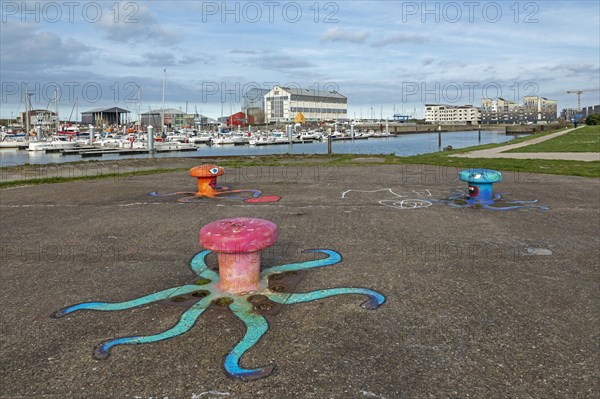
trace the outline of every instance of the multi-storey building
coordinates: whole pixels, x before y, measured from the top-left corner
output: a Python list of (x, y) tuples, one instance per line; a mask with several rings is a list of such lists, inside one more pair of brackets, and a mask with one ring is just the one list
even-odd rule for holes
[(242, 110), (248, 117), (253, 117), (256, 123), (261, 124), (265, 122), (265, 96), (270, 90), (268, 89), (252, 88), (247, 91), (243, 93)]
[(425, 104), (425, 120), (427, 123), (447, 125), (452, 124), (454, 125), (459, 124), (470, 125), (479, 124), (480, 113), (478, 108), (471, 105), (458, 106), (442, 104)]
[(519, 124), (548, 123), (557, 120), (557, 100), (549, 100), (543, 97), (533, 96), (525, 96), (523, 105), (502, 98), (494, 99), (485, 98), (481, 100), (481, 124)]
[(566, 108), (562, 110), (559, 117), (566, 121), (572, 121), (578, 113), (576, 109), (572, 108)]
[[(57, 113), (47, 110), (37, 109), (28, 111), (29, 119), (29, 126), (33, 127), (38, 126), (42, 126), (43, 130), (51, 127), (55, 127), (57, 123)], [(18, 117), (17, 121), (19, 124), (26, 125), (27, 121), (26, 112), (21, 112)]]

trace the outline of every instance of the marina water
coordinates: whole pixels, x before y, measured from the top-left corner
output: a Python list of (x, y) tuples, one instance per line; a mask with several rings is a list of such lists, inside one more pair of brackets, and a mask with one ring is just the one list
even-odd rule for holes
[[(372, 138), (360, 140), (335, 141), (331, 144), (333, 152), (339, 154), (394, 154), (398, 156), (408, 156), (443, 151), (438, 145), (438, 133), (421, 133), (394, 136), (383, 138)], [(132, 158), (148, 158), (210, 156), (247, 156), (278, 154), (327, 154), (327, 142), (314, 142), (303, 144), (268, 145), (266, 146), (200, 145), (196, 152), (169, 152), (150, 154), (124, 155), (109, 154), (102, 156), (90, 158), (84, 160), (112, 160)], [(70, 155), (64, 156), (58, 153), (48, 153), (11, 149), (0, 149), (0, 166), (15, 166), (28, 163), (33, 164), (61, 163), (83, 160), (79, 155)], [(465, 131), (463, 132), (448, 132), (442, 133), (442, 148), (449, 145), (455, 149), (478, 145), (507, 142), (516, 137), (501, 132), (481, 131), (481, 141), (476, 131)]]

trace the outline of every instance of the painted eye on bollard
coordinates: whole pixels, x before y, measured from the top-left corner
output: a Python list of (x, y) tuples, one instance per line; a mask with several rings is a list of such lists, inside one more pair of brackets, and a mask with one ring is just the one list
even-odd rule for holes
[(212, 174), (217, 174), (218, 172), (218, 167), (217, 169), (216, 167), (211, 169), (208, 171)]

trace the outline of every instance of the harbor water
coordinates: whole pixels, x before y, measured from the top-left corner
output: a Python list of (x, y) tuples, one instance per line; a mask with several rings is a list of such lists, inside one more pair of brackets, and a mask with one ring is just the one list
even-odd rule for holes
[[(399, 156), (409, 156), (442, 151), (442, 147), (450, 145), (454, 149), (486, 144), (506, 142), (516, 138), (503, 132), (482, 131), (480, 140), (477, 131), (466, 131), (462, 132), (448, 132), (442, 133), (442, 145), (438, 147), (438, 133), (407, 134), (382, 138), (374, 138), (355, 140), (333, 141), (332, 146), (332, 152), (339, 154), (393, 154)], [(132, 158), (214, 156), (250, 156), (276, 154), (327, 154), (327, 142), (313, 142), (302, 144), (267, 145), (265, 146), (199, 145), (197, 151), (170, 152), (147, 154), (126, 155), (110, 154), (92, 158), (85, 158), (85, 160), (111, 160)], [(41, 151), (31, 151), (11, 149), (0, 149), (0, 166), (14, 166), (26, 164), (39, 164), (73, 162), (82, 160), (80, 155), (63, 155), (59, 153), (45, 153)]]

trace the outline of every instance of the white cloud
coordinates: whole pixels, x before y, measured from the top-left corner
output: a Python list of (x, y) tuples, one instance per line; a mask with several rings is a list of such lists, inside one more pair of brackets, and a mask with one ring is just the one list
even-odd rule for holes
[(320, 39), (323, 42), (331, 41), (336, 42), (341, 42), (362, 43), (369, 36), (368, 32), (362, 31), (347, 30), (343, 30), (337, 27), (329, 29), (322, 34)]
[(372, 47), (382, 47), (390, 45), (403, 44), (423, 44), (428, 42), (431, 40), (427, 37), (419, 35), (405, 34), (396, 34), (376, 41), (372, 43)]
[(145, 5), (141, 3), (128, 2), (123, 4), (110, 3), (111, 9), (127, 10), (128, 14), (122, 11), (116, 19), (114, 12), (103, 12), (101, 20), (93, 26), (103, 31), (106, 39), (116, 42), (130, 42), (148, 40), (166, 44), (179, 40), (180, 35), (177, 31), (166, 29), (157, 16)]
[(3, 74), (9, 71), (23, 71), (23, 69), (37, 73), (48, 68), (58, 69), (73, 64), (83, 65), (91, 63), (86, 57), (93, 52), (93, 48), (72, 37), (65, 37), (53, 32), (37, 30), (38, 26), (26, 23), (9, 23), (2, 27), (2, 33), (0, 37), (0, 46), (2, 50), (2, 66)]

